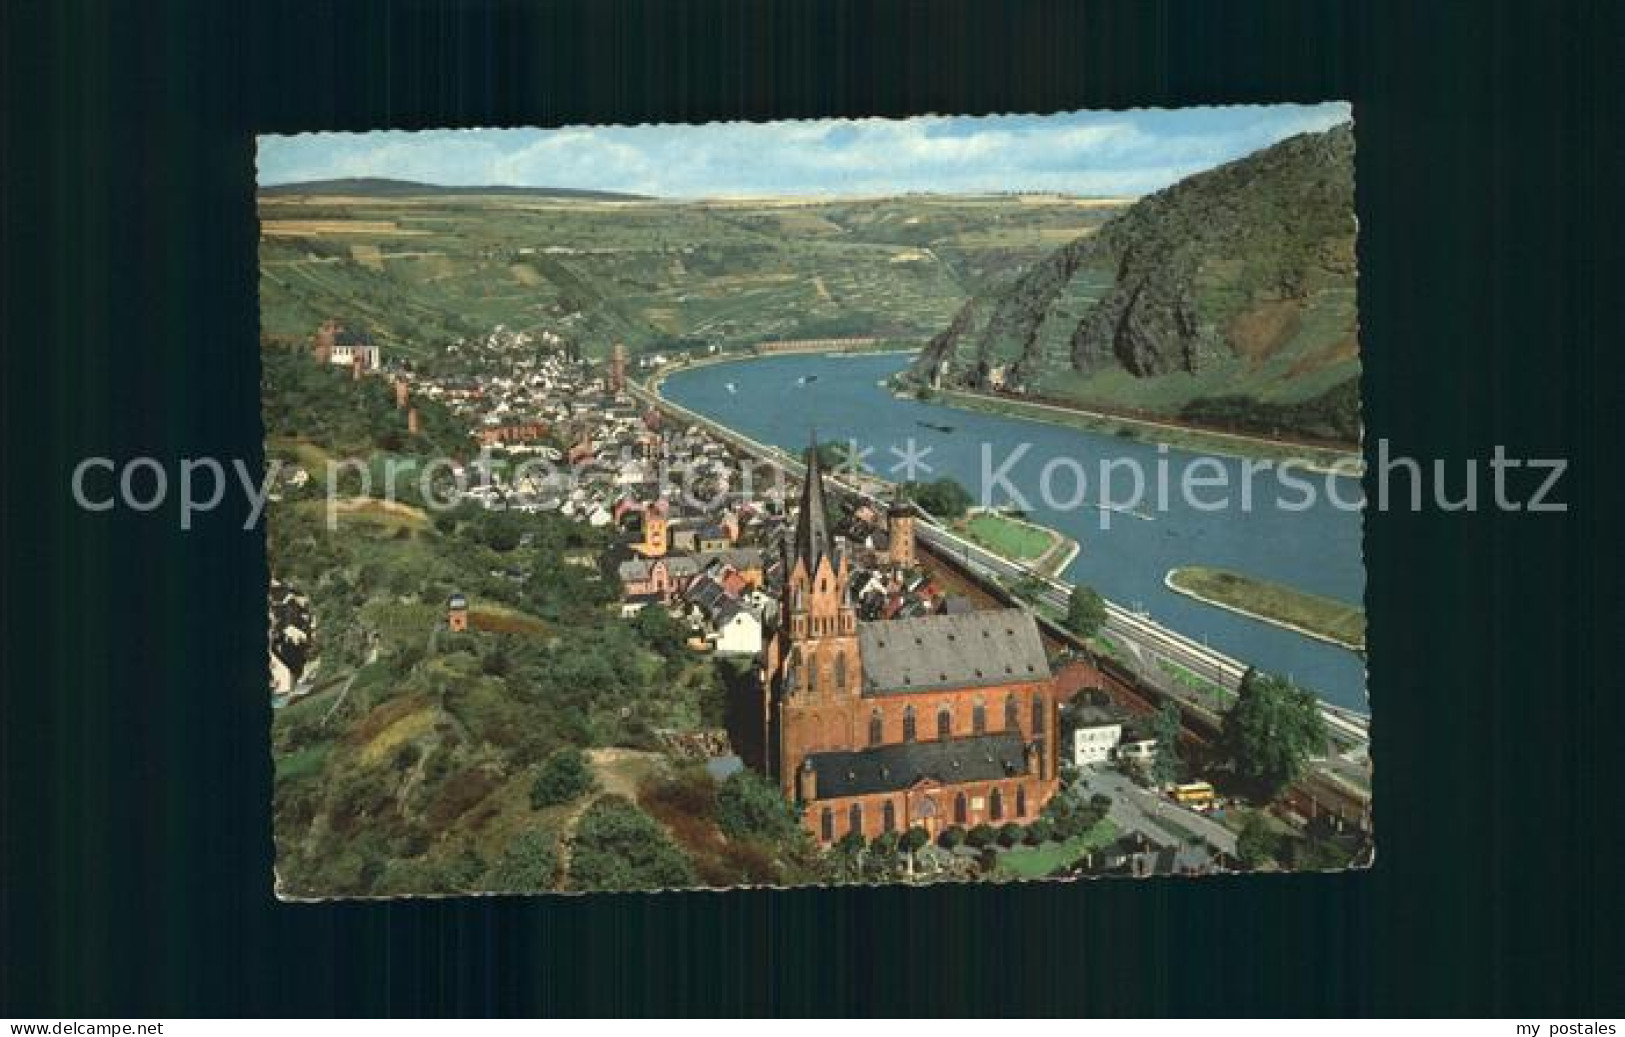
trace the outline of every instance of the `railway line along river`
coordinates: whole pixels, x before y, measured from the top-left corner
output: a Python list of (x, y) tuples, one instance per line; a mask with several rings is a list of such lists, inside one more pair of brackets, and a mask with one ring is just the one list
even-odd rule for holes
[[(985, 482), (994, 505), (1011, 504), (1010, 487), (1030, 506), (1030, 518), (1075, 538), (1083, 547), (1060, 577), (1093, 586), (1118, 604), (1146, 611), (1153, 619), (1263, 670), (1289, 676), (1333, 705), (1367, 713), (1364, 659), (1352, 651), (1179, 595), (1163, 583), (1169, 570), (1192, 565), (1234, 570), (1356, 606), (1363, 602), (1362, 517), (1358, 479), (1253, 465), (1239, 458), (1194, 453), (1036, 421), (974, 412), (894, 396), (883, 384), (910, 359), (900, 354), (776, 355), (672, 371), (660, 386), (663, 396), (753, 438), (791, 450), (803, 448), (815, 427), (820, 440), (855, 440), (876, 472), (888, 478), (904, 478), (899, 452), (915, 449), (917, 479), (955, 478), (982, 504)], [(1112, 508), (1102, 508), (1102, 462), (1114, 462)], [(1133, 495), (1130, 461), (1144, 475), (1143, 501), (1131, 507), (1121, 504)], [(1181, 493), (1182, 480), (1199, 488)]]

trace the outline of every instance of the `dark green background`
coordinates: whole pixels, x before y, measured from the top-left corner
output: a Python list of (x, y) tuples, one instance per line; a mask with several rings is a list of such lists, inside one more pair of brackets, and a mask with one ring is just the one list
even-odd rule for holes
[[(344, 4), (0, 2), (4, 359), (1, 659), (4, 672), (0, 1014), (757, 1012), (942, 1013), (1480, 1013), (1540, 1016), (1621, 1013), (1621, 797), (1618, 558), (1620, 416), (1618, 103), (1605, 76), (1620, 56), (1621, 22), (1609, 4), (1366, 3), (810, 3)], [(183, 535), (173, 513), (84, 515), (70, 503), (69, 472), (87, 454), (182, 456), (258, 457), (253, 134), (277, 131), (1026, 111), (1331, 98), (1355, 101), (1368, 433), (1425, 458), (1483, 456), (1499, 441), (1516, 456), (1567, 456), (1567, 516), (1391, 514), (1367, 520), (1379, 864), (1366, 874), (950, 889), (765, 892), (296, 906), (271, 898), (262, 541), (240, 530), (243, 502)]]

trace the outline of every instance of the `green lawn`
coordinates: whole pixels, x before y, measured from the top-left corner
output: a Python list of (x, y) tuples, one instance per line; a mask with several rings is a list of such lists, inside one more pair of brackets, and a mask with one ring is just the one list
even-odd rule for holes
[(320, 772), (333, 746), (330, 740), (278, 757), (275, 762), (276, 778), (282, 781), (291, 781)]
[(1245, 827), (1249, 818), (1256, 817), (1262, 819), (1269, 829), (1279, 836), (1294, 836), (1300, 833), (1290, 825), (1266, 810), (1236, 807), (1224, 811), (1218, 818), (1219, 822), (1232, 831), (1239, 835)]
[(1267, 621), (1299, 628), (1357, 650), (1365, 646), (1365, 614), (1361, 607), (1232, 571), (1198, 566), (1171, 569), (1166, 578), (1171, 588), (1208, 603), (1231, 608)]
[(1185, 667), (1167, 660), (1158, 659), (1158, 667), (1177, 682), (1207, 698), (1221, 707), (1225, 706), (1234, 698), (1234, 694), (1227, 689), (1194, 673)]
[(1053, 538), (1041, 528), (1000, 515), (983, 513), (973, 516), (964, 522), (962, 531), (969, 539), (1011, 560), (1029, 562), (1038, 559), (1052, 546)]
[(997, 870), (1002, 874), (1022, 878), (1037, 878), (1047, 876), (1058, 867), (1071, 864), (1085, 853), (1109, 844), (1117, 837), (1118, 831), (1114, 823), (1108, 819), (1099, 822), (1087, 832), (1061, 843), (1047, 843), (1040, 847), (1015, 849), (1000, 855)]
[(1178, 838), (1183, 845), (1196, 845), (1207, 841), (1201, 834), (1182, 824), (1168, 813), (1164, 813), (1157, 816), (1156, 823), (1162, 829)]
[(1091, 640), (1095, 649), (1103, 654), (1120, 661), (1123, 659), (1121, 648), (1113, 638), (1101, 632), (1097, 632)]

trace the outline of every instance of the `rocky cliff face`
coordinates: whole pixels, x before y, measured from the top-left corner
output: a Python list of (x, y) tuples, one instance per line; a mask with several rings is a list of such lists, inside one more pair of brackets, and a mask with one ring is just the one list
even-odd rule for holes
[(1235, 427), (1353, 440), (1358, 438), (1358, 367), (1352, 126), (1345, 124), (1322, 133), (1300, 135), (1147, 196), (1094, 233), (1060, 248), (994, 297), (973, 299), (925, 349), (913, 369), (914, 377), (946, 386), (1008, 390), (1063, 401), (1173, 415)]

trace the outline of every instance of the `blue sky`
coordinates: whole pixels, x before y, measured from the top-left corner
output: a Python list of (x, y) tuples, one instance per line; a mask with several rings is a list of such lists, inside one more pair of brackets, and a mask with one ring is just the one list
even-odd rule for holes
[(601, 189), (677, 198), (771, 195), (884, 194), (907, 192), (1055, 191), (1084, 195), (1140, 195), (1300, 132), (1323, 129), (1351, 118), (1347, 103), (1073, 113), (1047, 116), (944, 117), (621, 127), (304, 134), (259, 138), (259, 178), (261, 185), (344, 177), (385, 177), (451, 185), (518, 185)]

